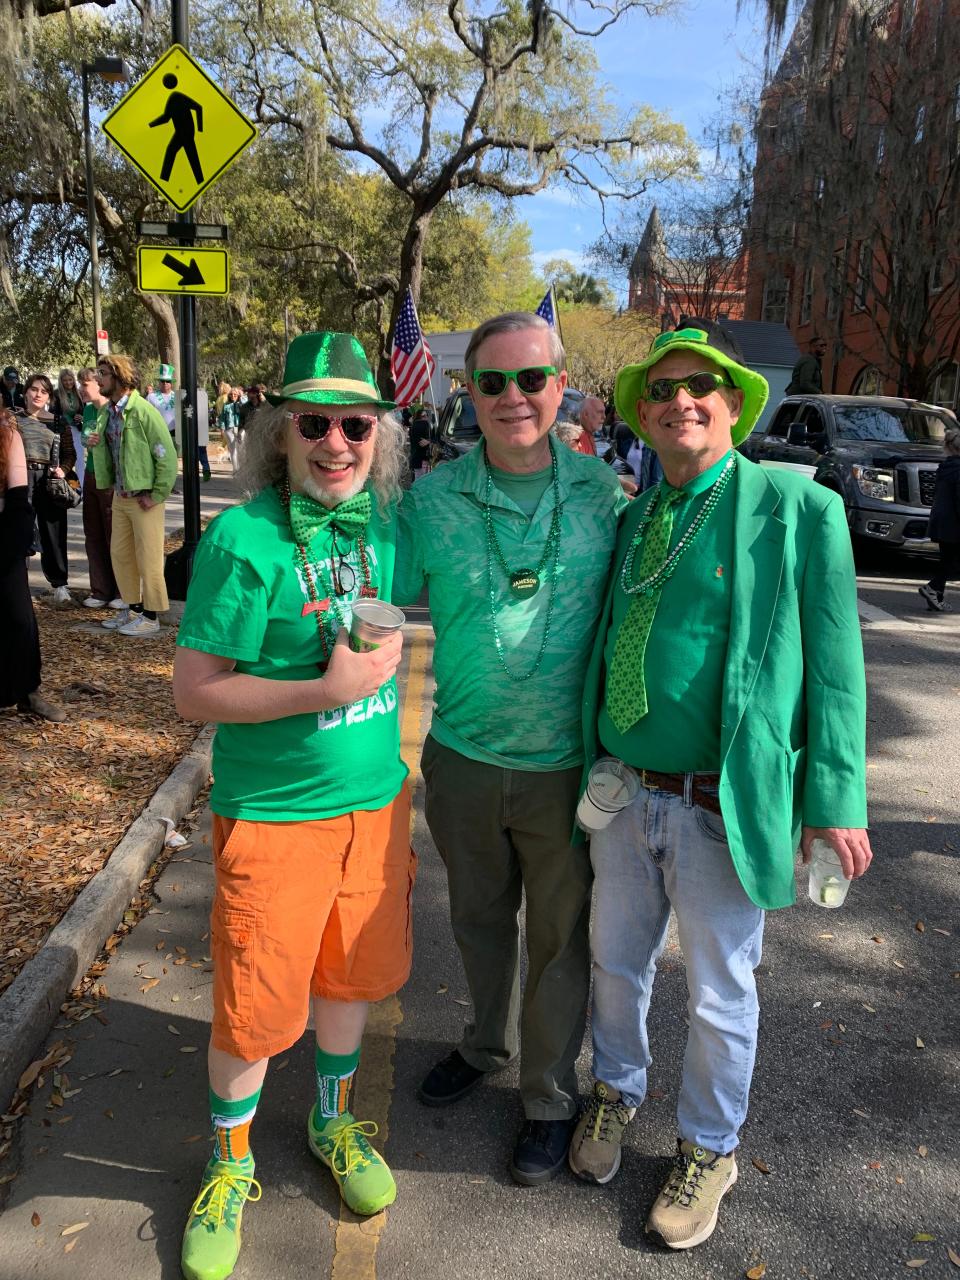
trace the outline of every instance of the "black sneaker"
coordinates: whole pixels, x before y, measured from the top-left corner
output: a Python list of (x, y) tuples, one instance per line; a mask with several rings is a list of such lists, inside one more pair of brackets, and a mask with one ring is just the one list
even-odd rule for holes
[(576, 1123), (576, 1116), (568, 1119), (543, 1121), (535, 1120), (526, 1120), (522, 1123), (510, 1165), (510, 1172), (515, 1182), (525, 1186), (536, 1186), (551, 1180), (566, 1162), (571, 1139)]
[(478, 1084), (486, 1073), (468, 1064), (458, 1050), (454, 1050), (435, 1065), (424, 1079), (417, 1091), (420, 1101), (429, 1106), (443, 1106), (453, 1103), (466, 1095)]
[(938, 596), (934, 588), (931, 585), (927, 584), (918, 588), (918, 592), (926, 602), (929, 610), (940, 612), (949, 612), (951, 607), (945, 604), (942, 597)]

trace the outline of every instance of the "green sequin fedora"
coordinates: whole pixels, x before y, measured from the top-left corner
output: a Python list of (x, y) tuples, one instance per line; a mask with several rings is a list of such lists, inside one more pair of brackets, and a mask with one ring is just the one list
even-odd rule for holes
[(683, 328), (662, 333), (655, 339), (646, 358), (641, 362), (624, 367), (617, 375), (614, 396), (616, 409), (620, 416), (647, 445), (653, 443), (641, 428), (637, 407), (645, 392), (648, 370), (671, 352), (682, 350), (698, 352), (726, 371), (732, 382), (743, 394), (743, 404), (739, 418), (732, 426), (732, 439), (735, 446), (743, 442), (754, 427), (768, 399), (769, 387), (764, 376), (745, 366), (742, 353), (729, 331), (713, 321), (690, 320)]
[(299, 335), (289, 346), (286, 357), (282, 388), (266, 397), (271, 404), (280, 405), (289, 400), (299, 400), (321, 405), (362, 405), (384, 411), (394, 409), (394, 402), (383, 399), (361, 344), (353, 335), (330, 331), (320, 331)]

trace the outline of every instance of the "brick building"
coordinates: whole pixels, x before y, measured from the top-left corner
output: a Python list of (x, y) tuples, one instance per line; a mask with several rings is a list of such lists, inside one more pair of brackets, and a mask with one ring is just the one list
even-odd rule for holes
[(670, 253), (658, 208), (654, 205), (629, 268), (628, 308), (639, 310), (658, 318), (662, 329), (672, 328), (682, 315), (694, 315), (712, 319), (722, 316), (738, 320), (743, 318), (747, 270), (746, 253), (735, 257), (704, 251), (681, 257)]
[(957, 408), (960, 379), (960, 0), (898, 0), (882, 3), (850, 3), (825, 46), (813, 54), (809, 3), (802, 13), (760, 107), (749, 242), (745, 317), (786, 323), (804, 351), (816, 334), (828, 340), (823, 366), (825, 392), (908, 394)]

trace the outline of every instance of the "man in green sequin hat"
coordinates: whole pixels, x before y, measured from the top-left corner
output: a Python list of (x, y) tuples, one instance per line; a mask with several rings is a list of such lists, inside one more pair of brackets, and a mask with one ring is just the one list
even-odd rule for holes
[[(419, 1086), (419, 1099), (428, 1106), (450, 1105), (517, 1056), (523, 1118), (509, 1165), (514, 1179), (524, 1185), (541, 1185), (563, 1168), (578, 1107), (575, 1065), (582, 1039), (589, 983), (588, 927), (591, 874), (586, 851), (569, 843), (582, 758), (580, 704), (585, 666), (599, 618), (620, 509), (627, 504), (614, 473), (597, 459), (573, 452), (551, 435), (566, 383), (564, 350), (557, 331), (530, 313), (512, 313), (483, 322), (472, 336), (464, 358), (468, 388), (483, 440), (475, 448), (417, 481), (401, 503), (394, 601), (413, 602), (428, 584), (434, 632), (435, 711), (423, 754), (426, 819), (447, 871), (453, 930), (463, 961), (474, 1012), (460, 1045), (436, 1064)], [(521, 999), (518, 916), (524, 899), (529, 973)]]
[(178, 640), (173, 693), (183, 716), (216, 723), (211, 797), (216, 885), (211, 925), (214, 972), (209, 1101), (215, 1145), (184, 1232), (181, 1267), (188, 1280), (224, 1280), (237, 1261), (244, 1204), (260, 1197), (248, 1137), (269, 1059), (300, 1039), (311, 1004), (316, 1032), (316, 1100), (306, 1122), (308, 1149), (330, 1170), (345, 1203), (357, 1214), (376, 1214), (395, 1199), (396, 1185), (384, 1159), (369, 1140), (377, 1126), (355, 1118), (348, 1106), (369, 1002), (384, 999), (405, 982), (411, 963), (410, 901), (415, 862), (409, 843), (409, 798), (400, 751), (396, 671), (401, 655), (399, 632), (374, 651), (355, 654), (346, 642), (352, 607), (358, 597), (390, 598), (395, 554), (395, 507), (406, 462), (406, 437), (377, 387), (362, 348), (352, 335), (320, 331), (299, 336), (289, 347), (282, 388), (249, 422), (239, 480), (252, 497), (218, 516), (201, 538)]
[(872, 857), (865, 823), (865, 683), (849, 532), (838, 496), (793, 473), (764, 470), (739, 456), (733, 446), (747, 435), (767, 396), (764, 380), (747, 368), (733, 338), (719, 325), (691, 319), (680, 331), (660, 335), (646, 359), (621, 371), (615, 388), (618, 411), (658, 452), (665, 478), (634, 502), (621, 523), (605, 610), (587, 677), (584, 705), (585, 754), (588, 765), (600, 754), (624, 761), (639, 773), (638, 796), (590, 839), (596, 888), (593, 945), (593, 1093), (571, 1144), (570, 1165), (583, 1180), (606, 1184), (620, 1167), (622, 1133), (645, 1096), (651, 1058), (645, 1022), (658, 958), (665, 944), (671, 909), (676, 917), (689, 991), (689, 1027), (677, 1112), (678, 1146), (675, 1165), (647, 1220), (647, 1233), (673, 1250), (693, 1247), (713, 1233), (722, 1199), (738, 1177), (735, 1152), (745, 1117), (756, 1048), (759, 1013), (754, 971), (760, 959), (764, 911), (793, 903), (796, 846), (806, 862), (817, 837), (834, 848), (848, 879), (864, 874)]

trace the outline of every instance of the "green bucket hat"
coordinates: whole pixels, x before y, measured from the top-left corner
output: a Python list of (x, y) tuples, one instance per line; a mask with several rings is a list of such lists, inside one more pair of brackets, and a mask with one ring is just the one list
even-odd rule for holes
[(639, 363), (626, 366), (617, 374), (614, 397), (617, 413), (646, 444), (654, 444), (640, 426), (637, 404), (645, 395), (648, 370), (671, 352), (682, 350), (700, 352), (727, 373), (734, 386), (743, 393), (743, 404), (739, 418), (732, 426), (732, 439), (735, 446), (743, 442), (754, 427), (768, 398), (769, 388), (767, 381), (762, 375), (745, 366), (742, 352), (730, 333), (719, 324), (695, 319), (680, 329), (660, 334), (654, 341), (646, 358)]
[(363, 405), (383, 410), (394, 409), (394, 402), (382, 398), (361, 344), (353, 335), (329, 331), (300, 334), (290, 345), (287, 352), (282, 386), (276, 394), (267, 394), (268, 401), (275, 406), (294, 399), (322, 405)]

